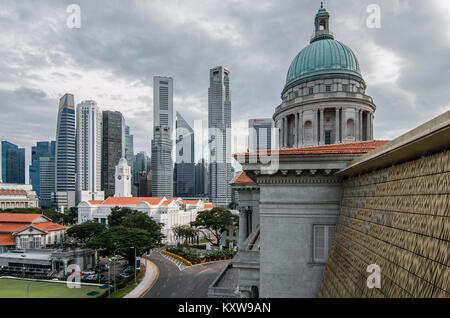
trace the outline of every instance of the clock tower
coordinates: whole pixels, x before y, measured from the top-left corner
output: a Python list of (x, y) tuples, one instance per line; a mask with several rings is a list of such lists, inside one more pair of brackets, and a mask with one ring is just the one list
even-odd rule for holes
[(121, 158), (118, 164), (115, 168), (115, 197), (132, 197), (131, 192), (131, 170), (125, 158)]

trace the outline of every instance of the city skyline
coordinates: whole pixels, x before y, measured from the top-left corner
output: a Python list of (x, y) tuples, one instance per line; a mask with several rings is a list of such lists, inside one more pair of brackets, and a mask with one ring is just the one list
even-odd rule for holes
[[(0, 80), (0, 108), (3, 112), (0, 134), (3, 139), (26, 148), (26, 167), (31, 164), (30, 148), (37, 141), (54, 140), (56, 127), (54, 109), (60, 97), (67, 92), (74, 93), (76, 103), (88, 99), (95, 99), (105, 109), (122, 111), (135, 137), (135, 152), (143, 151), (150, 152), (151, 128), (145, 126), (152, 117), (152, 75), (167, 74), (175, 78), (174, 111), (181, 110), (190, 124), (197, 118), (206, 121), (208, 68), (216, 65), (227, 65), (233, 72), (234, 106), (243, 111), (232, 116), (233, 126), (245, 125), (246, 118), (271, 116), (275, 107), (280, 104), (279, 92), (288, 66), (285, 61), (290, 61), (312, 33), (310, 12), (316, 9), (320, 2), (300, 3), (289, 1), (278, 7), (274, 1), (264, 1), (256, 8), (245, 3), (215, 3), (183, 4), (174, 11), (183, 11), (183, 19), (177, 22), (178, 14), (170, 15), (174, 4), (162, 5), (158, 2), (137, 5), (111, 4), (105, 7), (80, 0), (82, 23), (81, 29), (67, 29), (66, 23), (66, 2), (56, 4), (43, 1), (37, 9), (22, 4), (5, 1), (0, 7), (0, 14), (7, 21), (2, 34), (5, 43), (14, 38), (16, 45), (11, 45), (0, 53), (5, 63), (0, 65), (2, 76)], [(349, 43), (360, 58), (363, 76), (370, 85), (368, 91), (378, 105), (374, 125), (375, 139), (390, 139), (431, 118), (447, 108), (450, 98), (444, 88), (449, 86), (447, 78), (436, 78), (432, 75), (448, 67), (448, 60), (439, 56), (448, 56), (450, 48), (446, 16), (450, 8), (444, 1), (431, 1), (427, 4), (402, 1), (378, 1), (381, 8), (381, 29), (371, 29), (366, 26), (368, 1), (359, 2), (349, 0), (344, 3), (325, 2), (326, 7), (335, 13), (331, 23), (334, 34), (345, 43)], [(171, 21), (164, 30), (150, 27), (159, 21), (158, 13)], [(94, 55), (86, 45), (86, 34), (92, 34), (92, 40), (98, 43)], [(23, 114), (21, 121), (27, 123), (25, 134), (13, 113), (17, 110)], [(213, 8), (219, 5), (223, 13), (221, 17), (215, 17)], [(211, 48), (197, 49), (205, 46), (198, 40), (205, 36)], [(95, 35), (99, 28), (108, 30), (101, 39)], [(153, 42), (164, 52), (145, 48)], [(103, 10), (110, 16), (109, 21), (98, 17)], [(252, 31), (266, 35), (251, 37)], [(122, 41), (114, 41), (118, 37), (128, 37)], [(20, 80), (14, 70), (21, 70)], [(128, 63), (133, 55), (136, 63)], [(417, 50), (417, 40), (423, 44)], [(176, 41), (180, 37), (192, 39)], [(399, 42), (398, 34), (404, 34)], [(122, 52), (113, 56), (110, 52)], [(430, 56), (423, 62), (422, 56)], [(17, 63), (20, 57), (25, 63)]]

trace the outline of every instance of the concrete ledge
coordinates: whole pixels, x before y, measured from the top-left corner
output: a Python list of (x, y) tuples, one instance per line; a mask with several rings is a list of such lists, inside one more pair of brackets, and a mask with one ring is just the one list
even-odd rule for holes
[(144, 258), (145, 265), (146, 267), (146, 271), (143, 280), (130, 292), (122, 298), (141, 298), (150, 291), (158, 279), (160, 271), (158, 267), (153, 262), (149, 260)]

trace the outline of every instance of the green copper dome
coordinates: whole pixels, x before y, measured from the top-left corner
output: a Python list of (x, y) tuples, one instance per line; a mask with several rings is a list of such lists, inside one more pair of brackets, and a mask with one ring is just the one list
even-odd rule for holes
[(339, 77), (344, 78), (352, 78), (361, 81), (363, 81), (360, 71), (359, 63), (354, 53), (349, 47), (334, 39), (333, 35), (329, 31), (329, 14), (322, 6), (316, 15), (316, 22), (315, 20), (316, 31), (315, 35), (308, 46), (301, 50), (292, 62), (289, 68), (286, 79), (286, 84), (283, 93), (288, 89), (301, 83), (318, 79)]

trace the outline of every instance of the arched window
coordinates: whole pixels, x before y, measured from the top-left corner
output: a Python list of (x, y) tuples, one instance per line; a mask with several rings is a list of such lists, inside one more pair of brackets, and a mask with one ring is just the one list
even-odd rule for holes
[(313, 129), (312, 122), (308, 120), (308, 121), (305, 122), (304, 127), (304, 138), (307, 139), (313, 139)]
[(348, 119), (347, 122), (347, 128), (346, 126), (347, 133), (347, 137), (354, 137), (355, 135), (355, 130), (354, 132), (355, 128), (354, 121), (353, 119)]

